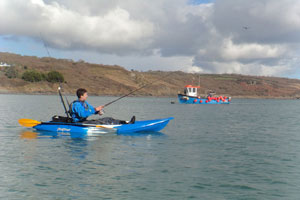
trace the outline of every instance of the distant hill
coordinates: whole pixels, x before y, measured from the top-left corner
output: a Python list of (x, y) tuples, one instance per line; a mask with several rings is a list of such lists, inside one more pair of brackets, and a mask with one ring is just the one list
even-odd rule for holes
[[(76, 89), (80, 87), (86, 88), (91, 95), (115, 95), (119, 96), (130, 92), (148, 83), (156, 82), (133, 94), (140, 96), (176, 96), (178, 92), (182, 91), (184, 86), (188, 84), (198, 85), (199, 74), (186, 73), (179, 71), (170, 72), (158, 71), (138, 72), (140, 71), (129, 71), (120, 66), (112, 65), (91, 64), (83, 61), (76, 62), (72, 60), (64, 59), (57, 59), (46, 57), (41, 58), (30, 56), (23, 56), (15, 54), (0, 52), (0, 62), (10, 65), (10, 67), (4, 66), (0, 68), (0, 93), (15, 93), (38, 94), (52, 94), (57, 93), (58, 83), (53, 83), (45, 81), (37, 82), (28, 82), (22, 79), (23, 73), (29, 70), (35, 70), (39, 72), (46, 73), (54, 70), (63, 74), (65, 82), (62, 85), (66, 94), (75, 94)], [(201, 85), (200, 92), (203, 97), (210, 90), (214, 91), (218, 94), (234, 97), (261, 98), (300, 98), (300, 80), (284, 78), (255, 76), (249, 76), (233, 74), (200, 74)]]

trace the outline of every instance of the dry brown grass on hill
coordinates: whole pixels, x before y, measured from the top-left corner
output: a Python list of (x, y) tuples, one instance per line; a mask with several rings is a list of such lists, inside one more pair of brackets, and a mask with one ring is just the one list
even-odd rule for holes
[[(33, 83), (22, 80), (22, 74), (28, 70), (35, 70), (44, 73), (55, 70), (63, 74), (65, 81), (63, 85), (65, 93), (74, 94), (77, 88), (82, 87), (86, 88), (90, 94), (99, 95), (123, 95), (140, 87), (146, 84), (155, 83), (135, 93), (135, 95), (154, 96), (176, 96), (179, 91), (182, 91), (184, 86), (188, 84), (198, 85), (199, 74), (184, 73), (179, 71), (175, 72), (151, 71), (147, 72), (129, 71), (119, 66), (112, 66), (106, 65), (85, 63), (84, 61), (75, 62), (67, 59), (41, 58), (30, 56), (24, 56), (8, 53), (0, 53), (0, 62), (5, 62), (13, 65), (14, 69), (17, 73), (16, 78), (9, 78), (7, 77), (5, 68), (0, 68), (0, 92), (11, 93), (57, 93), (58, 83), (51, 83), (44, 81)], [(231, 74), (224, 74), (220, 75), (212, 74), (200, 74), (201, 83), (200, 94), (205, 95), (210, 89), (221, 95), (236, 97), (271, 98), (293, 98), (300, 97), (300, 80), (296, 79), (250, 76)]]

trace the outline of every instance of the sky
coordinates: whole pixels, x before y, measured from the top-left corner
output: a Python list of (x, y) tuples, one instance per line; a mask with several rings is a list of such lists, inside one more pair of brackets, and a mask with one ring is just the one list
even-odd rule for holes
[(92, 63), (115, 65), (120, 65), (129, 70), (133, 69), (141, 71), (156, 70), (171, 71), (178, 70), (195, 73), (230, 73), (250, 75), (272, 76), (296, 78), (300, 77), (300, 0), (162, 0), (84, 0), (0, 0), (0, 51), (40, 57), (48, 56), (44, 43), (48, 48), (51, 57), (86, 61)]

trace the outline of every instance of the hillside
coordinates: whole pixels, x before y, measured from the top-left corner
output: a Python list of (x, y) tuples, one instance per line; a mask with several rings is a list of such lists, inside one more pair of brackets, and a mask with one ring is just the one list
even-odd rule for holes
[[(63, 84), (64, 92), (68, 94), (75, 94), (76, 89), (80, 87), (86, 88), (90, 94), (97, 95), (123, 95), (148, 83), (154, 83), (135, 93), (135, 95), (152, 96), (176, 96), (178, 92), (182, 91), (184, 86), (188, 84), (198, 84), (199, 74), (184, 73), (179, 71), (174, 72), (152, 71), (145, 72), (133, 71), (129, 71), (119, 66), (115, 66), (96, 64), (92, 64), (81, 61), (76, 62), (72, 60), (62, 59), (56, 59), (47, 57), (41, 58), (0, 52), (0, 62), (9, 64), (11, 67), (0, 67), (0, 93), (52, 94), (57, 93), (58, 83), (51, 83), (46, 81), (36, 82), (29, 82), (22, 79), (22, 75), (25, 71), (34, 70), (45, 73), (55, 70), (63, 74), (65, 80)], [(269, 77), (249, 76), (233, 74), (223, 74), (219, 75), (213, 74), (200, 74), (201, 85), (200, 94), (205, 95), (210, 89), (219, 94), (235, 97), (270, 98), (296, 98), (300, 97), (300, 80), (296, 79)], [(9, 78), (8, 71), (13, 72), (14, 76)]]

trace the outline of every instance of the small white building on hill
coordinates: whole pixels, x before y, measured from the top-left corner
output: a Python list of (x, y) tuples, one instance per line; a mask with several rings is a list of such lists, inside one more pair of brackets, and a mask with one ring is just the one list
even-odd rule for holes
[(0, 62), (0, 67), (11, 67), (11, 65), (4, 62)]

